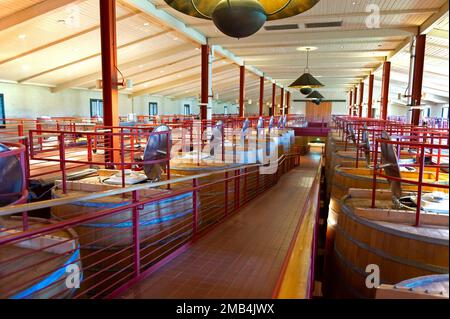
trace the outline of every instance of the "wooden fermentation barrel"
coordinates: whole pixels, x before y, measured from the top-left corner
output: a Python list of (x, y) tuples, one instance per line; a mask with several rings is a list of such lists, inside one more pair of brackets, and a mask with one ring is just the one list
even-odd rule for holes
[[(346, 195), (350, 188), (371, 189), (373, 185), (373, 170), (368, 168), (356, 168), (336, 166), (332, 183), (331, 198), (339, 199)], [(401, 174), (402, 178), (414, 181), (419, 180), (419, 173), (415, 171), (411, 172), (403, 171)], [(389, 183), (387, 179), (377, 177), (376, 189), (389, 189)], [(423, 174), (424, 182), (431, 183), (436, 182), (436, 173), (428, 171)], [(402, 183), (402, 188), (407, 191), (417, 191), (417, 186), (412, 184)], [(449, 181), (449, 175), (445, 173), (439, 173), (439, 181)], [(423, 190), (427, 192), (436, 191), (442, 191), (442, 188), (433, 188), (424, 186)]]
[[(82, 278), (82, 266), (80, 260), (78, 237), (74, 230), (67, 228), (67, 229), (54, 232), (49, 235), (36, 237), (32, 239), (13, 244), (4, 245), (0, 249), (0, 298), (19, 299), (31, 299), (70, 298), (76, 289), (66, 287), (66, 278), (71, 272), (67, 272), (67, 266), (74, 265), (78, 268), (81, 280)], [(21, 218), (13, 217), (0, 218), (0, 232), (1, 236), (12, 234), (21, 230), (22, 222)], [(49, 225), (52, 221), (35, 218), (29, 218), (29, 229), (37, 229)]]
[(389, 191), (377, 190), (376, 208), (371, 210), (371, 190), (353, 190), (334, 207), (337, 212), (338, 218), (335, 230), (335, 240), (333, 248), (332, 265), (333, 273), (328, 276), (327, 297), (344, 298), (374, 298), (377, 289), (370, 289), (366, 287), (366, 266), (371, 265), (378, 265), (380, 272), (381, 284), (394, 284), (415, 277), (437, 274), (448, 274), (449, 243), (448, 232), (448, 215), (428, 214), (422, 214), (422, 227), (414, 227), (415, 212), (403, 210), (394, 210), (392, 206), (391, 195)]
[[(330, 271), (328, 259), (330, 259), (332, 254), (334, 243), (336, 222), (337, 224), (340, 208), (339, 200), (348, 194), (349, 189), (353, 188), (360, 189), (366, 189), (371, 190), (373, 181), (373, 170), (366, 168), (353, 168), (336, 166), (335, 170), (330, 199), (327, 223), (326, 242), (326, 266), (327, 272)], [(384, 178), (377, 178), (376, 189), (389, 189), (389, 182)], [(414, 181), (418, 181), (418, 172), (401, 172), (401, 177)], [(436, 179), (435, 173), (431, 172), (424, 172), (424, 182), (433, 183)], [(407, 191), (417, 191), (417, 186), (414, 185), (403, 183), (403, 189)], [(423, 190), (427, 192), (438, 191), (448, 191), (447, 189), (427, 187), (423, 187)], [(440, 173), (439, 176), (439, 181), (448, 181), (449, 177), (448, 174)]]
[[(81, 288), (90, 296), (102, 296), (103, 290), (118, 287), (133, 275), (133, 234), (132, 209), (89, 222), (74, 228), (78, 234), (81, 247), (81, 256), (85, 271), (85, 279)], [(166, 256), (189, 238), (193, 228), (193, 196), (192, 192), (181, 194), (171, 197), (173, 191), (153, 188), (140, 191), (140, 200), (163, 197), (163, 199), (157, 200), (144, 205), (139, 211), (140, 259), (142, 267), (147, 267)], [(52, 207), (51, 214), (55, 220), (67, 220), (78, 217), (93, 214), (97, 212), (124, 206), (132, 202), (131, 194), (127, 194), (86, 201), (81, 201), (70, 204)], [(70, 195), (86, 195), (90, 193), (113, 189), (118, 187), (98, 183), (98, 176), (77, 181), (70, 181), (66, 183)], [(65, 196), (59, 188), (53, 191), (53, 198), (60, 198)], [(200, 206), (200, 199), (196, 205)], [(200, 218), (199, 223), (203, 222)]]

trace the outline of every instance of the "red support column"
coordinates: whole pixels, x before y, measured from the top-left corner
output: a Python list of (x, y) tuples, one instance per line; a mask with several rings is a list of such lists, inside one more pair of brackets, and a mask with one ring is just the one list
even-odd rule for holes
[(264, 77), (260, 77), (260, 90), (259, 107), (259, 116), (263, 116), (264, 114), (264, 108), (263, 110), (264, 104)]
[[(118, 95), (118, 83), (117, 60), (116, 22), (116, 0), (100, 0), (100, 23), (101, 45), (102, 70), (103, 110), (104, 116), (103, 120), (105, 126), (119, 126)], [(112, 150), (118, 150), (119, 146), (118, 139), (111, 136), (107, 146), (110, 150), (104, 155), (108, 155), (105, 158), (107, 162), (115, 162), (119, 157), (118, 151)]]
[(239, 117), (244, 117), (244, 108), (245, 88), (245, 66), (240, 66), (240, 75), (239, 102)]
[(286, 114), (289, 114), (289, 110), (291, 105), (291, 94), (288, 90), (287, 94), (286, 99), (287, 97), (287, 103), (286, 101), (287, 106), (286, 110)]
[[(356, 86), (354, 87), (353, 100), (353, 106), (356, 106), (357, 105), (357, 101), (358, 87)], [(354, 108), (352, 114), (354, 116), (356, 116), (356, 111)]]
[(201, 92), (200, 115), (200, 120), (207, 120), (207, 107), (209, 100), (209, 63), (210, 47), (207, 45), (202, 45), (201, 50)]
[(275, 106), (276, 102), (276, 85), (277, 84), (273, 83), (272, 88), (272, 107), (269, 115), (271, 116), (275, 115), (276, 105)]
[(363, 108), (364, 88), (364, 82), (360, 82), (359, 91), (359, 105), (358, 103), (359, 109), (358, 115), (361, 119), (362, 116)]
[(383, 65), (382, 85), (381, 106), (381, 119), (386, 120), (387, 120), (388, 108), (389, 92), (390, 78), (391, 62), (386, 61)]
[(372, 73), (369, 77), (369, 81), (368, 98), (368, 110), (367, 117), (369, 118), (373, 118), (372, 110), (373, 106), (373, 98), (374, 80), (374, 76)]
[(352, 116), (352, 110), (353, 94), (353, 90), (350, 90), (349, 93), (349, 116)]
[(286, 109), (284, 109), (285, 95), (285, 89), (283, 88), (281, 88), (281, 95), (280, 100), (281, 110), (281, 114), (284, 114), (284, 110)]
[[(421, 104), (422, 92), (422, 88), (424, 68), (425, 51), (426, 39), (426, 35), (420, 35), (416, 37), (415, 61), (414, 64), (413, 85), (412, 90), (412, 106), (418, 106)], [(417, 126), (419, 125), (420, 117), (421, 110), (417, 109), (412, 111), (412, 115), (411, 124)]]

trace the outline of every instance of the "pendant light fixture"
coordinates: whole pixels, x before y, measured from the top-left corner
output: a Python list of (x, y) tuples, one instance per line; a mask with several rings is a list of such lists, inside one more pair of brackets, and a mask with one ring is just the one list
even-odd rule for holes
[(308, 98), (306, 99), (311, 99), (314, 104), (319, 105), (320, 105), (322, 101), (324, 98), (318, 91), (314, 91), (306, 97)]
[(312, 89), (315, 88), (323, 87), (324, 85), (320, 82), (312, 75), (310, 74), (309, 65), (309, 53), (312, 49), (313, 50), (317, 48), (306, 47), (304, 48), (300, 48), (297, 50), (306, 51), (307, 57), (307, 62), (306, 67), (304, 70), (304, 74), (303, 74), (295, 81), (288, 87), (300, 89), (300, 91), (303, 95), (307, 95), (312, 93)]
[(238, 38), (244, 38), (252, 35), (261, 29), (266, 21), (281, 19), (294, 16), (302, 13), (310, 9), (317, 4), (319, 0), (223, 0), (164, 0), (168, 5), (176, 10), (193, 17), (212, 20), (218, 29), (225, 34), (231, 37)]

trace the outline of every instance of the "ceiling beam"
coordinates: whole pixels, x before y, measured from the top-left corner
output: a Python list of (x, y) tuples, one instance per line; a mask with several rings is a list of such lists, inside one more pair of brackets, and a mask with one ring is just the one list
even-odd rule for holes
[[(70, 62), (63, 65), (58, 66), (51, 69), (45, 70), (36, 74), (31, 75), (18, 81), (20, 83), (22, 83), (34, 78), (50, 73), (63, 69), (68, 67), (91, 59), (96, 58), (101, 56), (101, 52), (94, 54), (80, 59), (75, 61)], [(156, 38), (156, 37), (168, 35), (168, 31), (162, 31), (145, 37), (144, 37), (122, 45), (117, 47), (118, 50), (123, 49), (130, 46)]]
[(449, 42), (449, 32), (445, 30), (434, 29), (428, 33), (427, 36), (428, 37), (435, 38), (439, 40)]
[[(70, 40), (86, 34), (94, 31), (99, 29), (101, 25), (97, 25), (92, 27), (70, 35), (66, 37), (57, 40), (40, 46), (11, 57), (4, 60), (0, 61), (0, 66), (7, 63), (29, 55), (43, 50)], [(117, 18), (117, 22), (119, 22), (134, 16), (137, 14), (135, 13), (131, 13)]]
[[(135, 97), (147, 94), (154, 94), (166, 90), (184, 85), (190, 82), (199, 81), (200, 79), (200, 74), (196, 74), (194, 75), (178, 79), (171, 82), (158, 85), (142, 90), (136, 92), (130, 95), (131, 97)], [(235, 68), (233, 65), (227, 65), (219, 67), (213, 69), (213, 72), (218, 73), (228, 71)]]
[(440, 22), (443, 18), (448, 17), (449, 5), (448, 1), (445, 1), (444, 5), (421, 25), (420, 30), (420, 34), (426, 34), (433, 30), (436, 24)]
[[(274, 25), (288, 23), (295, 23), (297, 19), (303, 22), (315, 22), (313, 21), (323, 22), (323, 20), (327, 20), (347, 18), (354, 18), (367, 17), (368, 14), (365, 10), (360, 12), (345, 12), (329, 14), (315, 15), (304, 15), (292, 17), (285, 21), (274, 20), (267, 23), (269, 25)], [(380, 16), (387, 16), (410, 15), (429, 15), (438, 12), (440, 8), (428, 8), (426, 9), (415, 9), (393, 10), (384, 10), (380, 11)], [(196, 27), (201, 27), (211, 25), (207, 22), (200, 21), (189, 25), (195, 28)], [(168, 4), (156, 5), (157, 8), (169, 8)]]
[(86, 0), (45, 0), (26, 8), (2, 18), (0, 18), (0, 31), (3, 31), (7, 29), (18, 25), (22, 23), (59, 9), (75, 2), (81, 2)]
[[(333, 45), (340, 46), (350, 44), (379, 44), (381, 39), (355, 39), (353, 40), (349, 39), (340, 41), (335, 39), (330, 38), (327, 41), (326, 45)], [(269, 48), (274, 48), (274, 46), (270, 43), (246, 44), (246, 42), (237, 42), (239, 43), (227, 44), (227, 48), (230, 49), (240, 50), (253, 49), (257, 50)], [(321, 44), (315, 44), (315, 40), (305, 41), (301, 38), (294, 43), (287, 44), (283, 44), (282, 48), (295, 48), (305, 46), (311, 46), (313, 43), (315, 47)], [(383, 39), (383, 43), (387, 44), (391, 43), (396, 44), (403, 41), (400, 39)], [(324, 40), (317, 40), (320, 41)]]
[[(178, 54), (193, 48), (192, 44), (183, 44), (170, 49), (165, 49), (144, 57), (119, 65), (122, 70), (126, 70), (149, 62), (155, 63), (173, 55)], [(83, 84), (92, 82), (102, 78), (101, 70), (99, 71), (85, 76), (62, 83), (58, 85), (52, 89), (52, 93), (56, 93), (62, 91), (66, 89), (77, 87)], [(160, 64), (155, 68), (149, 69), (145, 71), (152, 71), (171, 64), (179, 62), (181, 60), (176, 60), (166, 64), (162, 66)], [(190, 58), (194, 57), (194, 55), (189, 57)]]
[(213, 37), (208, 39), (208, 43), (212, 45), (221, 45), (226, 46), (240, 43), (243, 44), (243, 41), (246, 45), (259, 44), (269, 44), (273, 46), (278, 44), (291, 43), (298, 43), (300, 38), (303, 42), (318, 41), (327, 41), (331, 39), (348, 40), (353, 39), (354, 42), (360, 39), (374, 40), (376, 38), (380, 39), (396, 37), (408, 37), (418, 33), (418, 27), (399, 27), (397, 28), (365, 29), (330, 31), (297, 32), (286, 33), (281, 36), (278, 34), (258, 34), (244, 40), (245, 41), (223, 36), (219, 37)]
[[(372, 57), (355, 57), (343, 58), (329, 59), (325, 59), (327, 63), (323, 63), (324, 59), (317, 58), (313, 58), (309, 60), (311, 66), (317, 65), (324, 68), (324, 65), (349, 65), (363, 65), (368, 63), (372, 63), (381, 62), (385, 61), (385, 57), (378, 57), (374, 56)], [(307, 61), (302, 61), (302, 59), (278, 59), (275, 57), (270, 59), (252, 61), (252, 65), (257, 67), (274, 66), (293, 66), (291, 67), (300, 66), (305, 66)]]
[[(390, 50), (382, 49), (377, 50), (349, 50), (335, 51), (331, 50), (323, 51), (315, 51), (313, 58), (317, 59), (321, 58), (348, 57), (346, 58), (355, 57), (359, 58), (366, 57), (374, 57), (387, 56)], [(302, 52), (296, 51), (292, 51), (284, 52), (279, 51), (275, 52), (242, 53), (240, 54), (246, 62), (257, 61), (261, 61), (275, 59), (282, 57), (283, 58), (306, 58), (306, 54)]]

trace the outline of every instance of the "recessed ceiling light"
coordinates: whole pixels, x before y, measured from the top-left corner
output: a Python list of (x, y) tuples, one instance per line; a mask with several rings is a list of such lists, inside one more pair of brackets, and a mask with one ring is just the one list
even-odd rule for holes
[(142, 25), (147, 26), (151, 25), (150, 24), (149, 22), (146, 22)]
[(176, 41), (180, 38), (177, 37), (174, 37), (173, 40)]
[(26, 35), (25, 34), (21, 34), (17, 37), (22, 40), (26, 38)]
[(165, 73), (165, 71), (163, 70), (161, 70), (160, 73)]
[(26, 71), (30, 69), (31, 68), (27, 65), (23, 65), (21, 66), (22, 70)]

